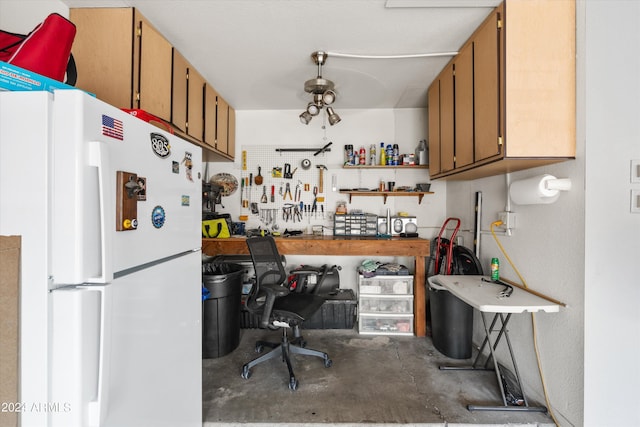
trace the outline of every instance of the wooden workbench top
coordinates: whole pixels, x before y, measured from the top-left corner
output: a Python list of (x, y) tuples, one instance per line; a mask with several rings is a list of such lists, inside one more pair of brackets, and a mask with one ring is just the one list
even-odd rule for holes
[[(276, 244), (280, 252), (284, 254), (317, 255), (339, 255), (348, 256), (352, 255), (383, 256), (413, 256), (424, 257), (429, 256), (430, 241), (426, 239), (418, 238), (405, 238), (345, 237), (301, 235), (288, 237), (275, 237)], [(203, 252), (208, 255), (214, 255), (223, 253), (248, 254), (245, 237), (233, 237), (226, 239), (202, 239), (202, 246)]]

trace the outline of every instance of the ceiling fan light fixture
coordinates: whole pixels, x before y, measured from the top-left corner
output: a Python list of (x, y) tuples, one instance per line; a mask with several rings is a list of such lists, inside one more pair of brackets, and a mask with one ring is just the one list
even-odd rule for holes
[[(318, 68), (317, 77), (304, 82), (304, 91), (313, 95), (313, 101), (308, 104), (306, 109), (299, 117), (302, 124), (307, 124), (311, 121), (312, 117), (318, 115), (324, 107), (332, 104), (336, 99), (336, 93), (334, 90), (335, 85), (332, 81), (322, 77), (322, 67), (325, 63), (328, 55), (323, 50), (312, 53), (311, 57)], [(327, 108), (327, 115), (332, 126), (342, 120), (332, 109)]]
[(319, 105), (313, 102), (310, 102), (307, 107), (306, 112), (308, 112), (311, 116), (315, 116), (319, 114), (321, 107), (322, 109), (322, 104)]
[(302, 124), (308, 125), (311, 120), (312, 120), (312, 115), (307, 111), (302, 112), (299, 117)]
[(321, 94), (329, 90), (332, 90), (335, 86), (331, 80), (325, 79), (320, 76), (319, 77), (305, 81), (304, 90), (308, 93)]
[(332, 90), (326, 90), (322, 95), (322, 100), (325, 105), (329, 105), (333, 103), (336, 99), (336, 95), (334, 91)]
[(336, 113), (335, 112), (332, 107), (327, 107), (326, 112), (327, 112), (329, 124), (332, 126), (340, 122), (341, 121), (341, 117)]

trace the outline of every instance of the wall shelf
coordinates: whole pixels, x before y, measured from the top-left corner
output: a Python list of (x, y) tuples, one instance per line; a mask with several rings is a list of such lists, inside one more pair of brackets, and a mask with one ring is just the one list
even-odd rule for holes
[(384, 201), (385, 205), (388, 197), (418, 197), (419, 204), (420, 204), (424, 195), (429, 194), (434, 194), (434, 192), (403, 191), (357, 191), (341, 190), (340, 193), (349, 195), (349, 204), (353, 196), (361, 196), (370, 197), (372, 196), (383, 197)]
[(379, 165), (343, 165), (343, 169), (428, 169), (429, 165), (399, 165), (395, 166)]

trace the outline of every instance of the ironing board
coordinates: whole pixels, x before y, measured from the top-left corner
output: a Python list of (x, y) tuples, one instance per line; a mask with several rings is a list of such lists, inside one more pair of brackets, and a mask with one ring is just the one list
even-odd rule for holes
[[(512, 314), (528, 312), (544, 312), (551, 313), (558, 312), (560, 305), (520, 288), (511, 286), (505, 283), (499, 284), (492, 282), (488, 277), (472, 275), (437, 275), (427, 278), (431, 288), (449, 291), (455, 296), (479, 311), (481, 315), (485, 332), (485, 338), (474, 361), (471, 366), (440, 366), (441, 370), (491, 370), (488, 364), (492, 361), (502, 399), (502, 405), (489, 406), (473, 405), (466, 406), (470, 411), (483, 410), (547, 412), (547, 408), (543, 406), (530, 406), (525, 395), (508, 331), (507, 326)], [(516, 383), (522, 396), (522, 404), (509, 404), (502, 379), (506, 373), (501, 373), (498, 361), (495, 356), (495, 351), (504, 336), (514, 370)], [(486, 347), (490, 350), (484, 364), (479, 363)], [(487, 316), (494, 313), (493, 319), (489, 325)], [(494, 340), (491, 335), (497, 332)]]

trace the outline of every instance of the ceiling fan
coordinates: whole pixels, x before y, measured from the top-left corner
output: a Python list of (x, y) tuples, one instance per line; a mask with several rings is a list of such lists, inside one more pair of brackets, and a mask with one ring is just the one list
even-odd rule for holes
[(322, 67), (325, 63), (328, 56), (327, 52), (321, 51), (311, 53), (311, 57), (318, 68), (317, 77), (306, 81), (304, 85), (305, 92), (312, 94), (313, 100), (309, 102), (305, 111), (299, 115), (301, 123), (308, 125), (314, 116), (318, 115), (325, 105), (329, 123), (332, 126), (341, 121), (340, 117), (329, 105), (336, 101), (335, 84), (330, 80), (322, 77)]

